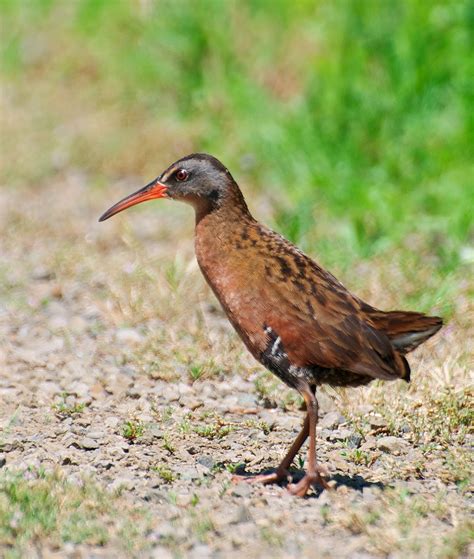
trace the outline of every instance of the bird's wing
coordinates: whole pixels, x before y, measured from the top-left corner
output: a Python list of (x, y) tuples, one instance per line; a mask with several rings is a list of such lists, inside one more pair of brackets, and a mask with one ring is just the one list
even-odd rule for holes
[(387, 335), (370, 325), (360, 307), (360, 301), (344, 288), (342, 284), (298, 249), (275, 234), (276, 242), (268, 262), (266, 278), (261, 299), (266, 301), (266, 323), (279, 336), (290, 361), (300, 365), (339, 369), (376, 378), (389, 379), (404, 377), (405, 363), (395, 351)]

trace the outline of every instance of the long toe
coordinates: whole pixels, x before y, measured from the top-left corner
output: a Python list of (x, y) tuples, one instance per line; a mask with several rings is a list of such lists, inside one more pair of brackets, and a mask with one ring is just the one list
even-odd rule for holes
[(317, 477), (316, 483), (318, 483), (323, 489), (327, 490), (331, 490), (332, 488), (328, 483), (325, 478), (318, 472)]
[(272, 473), (266, 474), (261, 474), (253, 476), (232, 475), (232, 483), (239, 483), (243, 482), (248, 483), (258, 483), (267, 484), (278, 483), (283, 481), (287, 479), (288, 472), (278, 471)]

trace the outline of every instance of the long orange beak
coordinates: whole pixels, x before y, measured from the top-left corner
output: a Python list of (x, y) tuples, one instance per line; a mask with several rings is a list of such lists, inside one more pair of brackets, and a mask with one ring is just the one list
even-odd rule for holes
[(158, 179), (156, 179), (136, 192), (126, 197), (111, 207), (99, 218), (99, 223), (132, 206), (148, 200), (167, 197), (166, 193), (167, 189), (166, 185), (159, 182)]

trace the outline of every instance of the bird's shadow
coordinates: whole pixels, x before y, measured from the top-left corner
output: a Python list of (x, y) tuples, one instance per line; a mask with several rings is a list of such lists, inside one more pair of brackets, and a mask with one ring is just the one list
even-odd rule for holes
[[(386, 486), (381, 482), (372, 482), (365, 479), (359, 474), (352, 475), (337, 474), (337, 473), (330, 476), (327, 480), (335, 482), (334, 489), (336, 489), (342, 485), (357, 491), (362, 492), (364, 488), (375, 487), (383, 491)], [(266, 469), (256, 472), (246, 471), (244, 467), (235, 471), (235, 474), (243, 479), (264, 474), (269, 474), (274, 473), (277, 469)], [(290, 471), (293, 483), (296, 483), (304, 477), (304, 471), (291, 468)], [(323, 493), (324, 489), (317, 484), (313, 486), (314, 492), (306, 496), (306, 498), (318, 498)], [(288, 482), (284, 481), (277, 484), (281, 486), (286, 486)]]

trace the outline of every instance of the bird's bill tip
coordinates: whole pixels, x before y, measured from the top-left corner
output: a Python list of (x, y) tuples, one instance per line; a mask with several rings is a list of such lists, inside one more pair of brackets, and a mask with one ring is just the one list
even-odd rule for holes
[(114, 215), (130, 207), (145, 201), (154, 199), (167, 197), (166, 190), (167, 192), (167, 187), (156, 179), (136, 192), (126, 197), (115, 204), (99, 217), (99, 222), (105, 221)]

